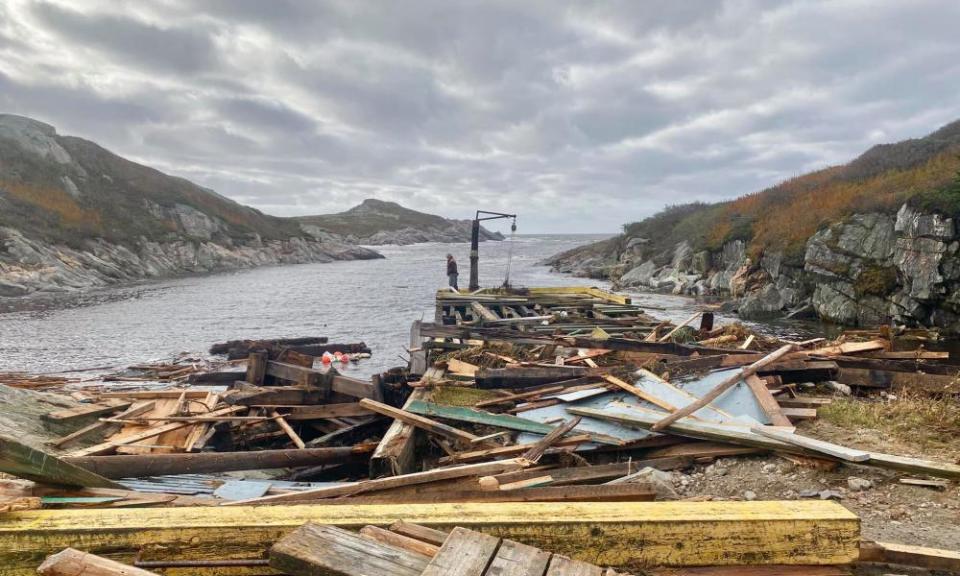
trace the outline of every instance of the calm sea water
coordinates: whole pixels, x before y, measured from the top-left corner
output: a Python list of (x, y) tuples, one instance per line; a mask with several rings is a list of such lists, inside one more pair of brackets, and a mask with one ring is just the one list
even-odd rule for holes
[[(184, 352), (203, 356), (212, 343), (231, 339), (312, 336), (328, 336), (332, 342), (365, 341), (373, 350), (373, 357), (348, 368), (359, 377), (407, 363), (404, 356), (412, 321), (419, 319), (433, 320), (435, 291), (446, 284), (445, 255), (452, 251), (460, 265), (462, 289), (469, 281), (468, 245), (423, 244), (376, 247), (387, 259), (269, 267), (105, 289), (47, 299), (5, 302), (15, 310), (0, 313), (0, 371), (53, 372), (100, 367), (121, 367), (135, 363), (170, 359)], [(607, 287), (603, 282), (553, 273), (537, 263), (551, 255), (604, 237), (575, 235), (517, 236), (513, 248), (511, 279), (514, 286), (592, 285)], [(504, 280), (509, 242), (481, 243), (480, 273), (482, 286), (500, 286)], [(643, 293), (633, 295), (636, 303), (656, 307), (651, 314), (676, 321), (686, 318), (697, 304), (689, 298)]]

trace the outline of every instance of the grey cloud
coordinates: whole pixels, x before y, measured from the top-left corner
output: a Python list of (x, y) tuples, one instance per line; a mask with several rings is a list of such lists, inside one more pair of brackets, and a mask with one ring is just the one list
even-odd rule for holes
[(33, 6), (33, 13), (41, 22), (66, 39), (82, 47), (91, 46), (104, 51), (117, 58), (150, 68), (156, 68), (179, 73), (194, 73), (208, 68), (213, 64), (215, 57), (213, 42), (207, 30), (166, 27), (159, 23), (146, 24), (133, 19), (106, 14), (87, 14), (82, 11), (63, 8), (54, 4), (40, 3)]
[(960, 5), (946, 0), (894, 3), (740, 0), (613, 0), (603, 3), (547, 0), (414, 0), (402, 2), (262, 0), (175, 0), (146, 4), (48, 0), (10, 0), (0, 6), (0, 107), (50, 122), (61, 131), (93, 139), (116, 152), (189, 178), (268, 212), (287, 215), (338, 211), (371, 195), (462, 218), (478, 206), (521, 212), (525, 231), (613, 231), (668, 204), (697, 200), (714, 201), (762, 189), (804, 171), (846, 161), (874, 144), (922, 135), (960, 116), (960, 40), (955, 31)]

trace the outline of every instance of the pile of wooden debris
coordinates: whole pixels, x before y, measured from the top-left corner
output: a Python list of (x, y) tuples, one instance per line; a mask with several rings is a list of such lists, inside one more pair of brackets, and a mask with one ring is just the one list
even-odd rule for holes
[(668, 566), (675, 575), (692, 566), (723, 566), (710, 574), (735, 574), (748, 564), (755, 574), (845, 574), (858, 558), (958, 569), (960, 561), (948, 552), (861, 542), (857, 517), (835, 502), (818, 500), (650, 502), (672, 498), (662, 474), (723, 457), (774, 453), (801, 460), (873, 466), (946, 480), (960, 479), (960, 466), (830, 444), (795, 432), (794, 422), (813, 418), (830, 397), (807, 395), (817, 382), (858, 391), (893, 386), (909, 375), (931, 394), (953, 393), (950, 354), (930, 350), (921, 333), (855, 332), (835, 341), (788, 342), (752, 333), (741, 326), (714, 327), (712, 315), (697, 313), (678, 326), (658, 321), (625, 297), (598, 289), (439, 292), (435, 323), (416, 322), (411, 330), (410, 365), (363, 380), (342, 375), (335, 367), (345, 354), (356, 359), (370, 352), (364, 344), (331, 344), (321, 338), (234, 341), (213, 347), (227, 360), (190, 359), (140, 366), (97, 382), (69, 383), (74, 404), (43, 415), (43, 422), (66, 432), (42, 447), (3, 437), (0, 470), (31, 482), (7, 481), (0, 499), (9, 511), (0, 517), (0, 562), (13, 574), (31, 574), (51, 553), (40, 573), (63, 574), (96, 568), (103, 574), (261, 574), (607, 574)]

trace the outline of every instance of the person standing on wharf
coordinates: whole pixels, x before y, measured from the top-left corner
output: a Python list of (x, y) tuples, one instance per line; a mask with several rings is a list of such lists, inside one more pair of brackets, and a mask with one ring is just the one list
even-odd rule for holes
[(447, 254), (447, 274), (449, 281), (449, 286), (456, 291), (459, 291), (458, 286), (458, 270), (457, 263), (452, 254)]

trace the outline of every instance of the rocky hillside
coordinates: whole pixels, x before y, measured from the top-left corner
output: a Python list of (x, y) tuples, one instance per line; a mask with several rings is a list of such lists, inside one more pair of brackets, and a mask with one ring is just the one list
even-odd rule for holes
[(273, 264), (310, 262), (381, 257), (374, 251), (342, 243), (322, 241), (302, 231), (296, 220), (266, 215), (194, 184), (122, 158), (87, 140), (59, 135), (53, 127), (31, 119), (12, 115), (0, 115), (0, 296), (19, 296), (38, 291), (68, 290), (147, 278)]
[[(454, 243), (470, 241), (472, 221), (468, 220), (452, 220), (406, 208), (396, 203), (367, 198), (361, 204), (341, 213), (303, 217), (297, 218), (303, 230), (319, 238), (366, 245), (402, 245), (426, 242), (437, 242)], [(500, 232), (493, 232), (481, 227), (480, 240), (504, 240)]]
[(621, 286), (731, 299), (741, 316), (749, 318), (808, 312), (832, 322), (853, 325), (872, 325), (892, 319), (903, 323), (937, 327), (960, 334), (960, 237), (953, 221), (960, 215), (960, 122), (954, 122), (923, 138), (874, 147), (850, 163), (815, 172), (730, 202), (675, 206), (641, 222), (625, 225), (623, 234), (601, 245), (592, 245), (555, 256), (549, 261), (556, 269), (581, 275), (611, 278)]

